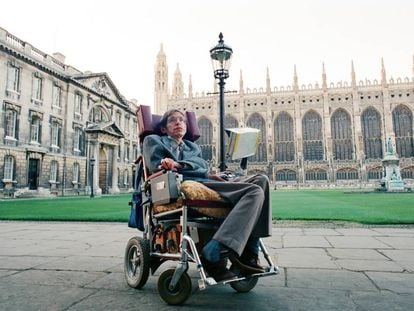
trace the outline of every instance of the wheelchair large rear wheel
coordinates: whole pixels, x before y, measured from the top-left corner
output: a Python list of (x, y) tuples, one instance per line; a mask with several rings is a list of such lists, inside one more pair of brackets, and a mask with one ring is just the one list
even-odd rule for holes
[[(252, 277), (244, 280), (239, 281), (235, 282), (231, 282), (230, 285), (232, 288), (238, 292), (243, 293), (249, 292), (251, 290), (255, 287), (258, 281), (258, 277)], [(230, 270), (238, 276), (240, 277), (244, 276), (241, 273), (240, 269), (234, 265), (230, 266)]]
[(169, 288), (175, 269), (168, 269), (161, 274), (158, 280), (158, 291), (160, 296), (167, 304), (172, 305), (179, 305), (183, 303), (190, 297), (192, 289), (191, 280), (187, 273), (185, 271), (182, 275), (174, 289), (172, 290)]
[(147, 239), (143, 239), (139, 237), (132, 237), (128, 242), (125, 250), (124, 265), (124, 270), (127, 283), (129, 286), (138, 289), (142, 288), (146, 283), (149, 277), (150, 265), (149, 242)]

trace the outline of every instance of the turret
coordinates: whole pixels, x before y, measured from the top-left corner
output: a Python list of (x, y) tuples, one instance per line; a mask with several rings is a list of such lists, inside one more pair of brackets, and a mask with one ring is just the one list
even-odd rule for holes
[(324, 63), (322, 63), (322, 88), (325, 92), (327, 89), (327, 80), (325, 68)]
[(155, 113), (163, 113), (167, 110), (168, 96), (168, 69), (166, 56), (163, 50), (163, 46), (161, 43), (160, 50), (157, 55), (156, 60), (155, 66), (154, 93), (154, 103)]
[(269, 69), (267, 66), (266, 71), (266, 92), (269, 96), (271, 92), (270, 80)]
[(298, 92), (299, 88), (298, 83), (298, 78), (296, 69), (296, 65), (294, 65), (294, 70), (293, 85), (293, 90), (296, 92)]
[(239, 92), (241, 95), (244, 94), (244, 84), (242, 74), (242, 70), (240, 70), (240, 74), (239, 87)]
[(352, 60), (351, 62), (351, 84), (352, 88), (356, 88), (356, 77), (354, 68), (354, 64)]
[(384, 87), (388, 86), (387, 85), (386, 70), (385, 71), (384, 61), (382, 57), (381, 60), (381, 82)]
[(184, 85), (183, 83), (182, 76), (181, 72), (179, 68), (179, 64), (177, 62), (177, 66), (174, 75), (173, 85), (172, 92), (172, 96), (176, 98), (182, 98), (184, 93), (183, 90)]

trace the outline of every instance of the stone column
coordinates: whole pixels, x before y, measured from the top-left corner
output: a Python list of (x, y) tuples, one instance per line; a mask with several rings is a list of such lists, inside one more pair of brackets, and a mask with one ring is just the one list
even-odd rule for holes
[(102, 194), (102, 190), (99, 186), (99, 162), (100, 164), (99, 157), (99, 142), (95, 141), (91, 141), (91, 158), (95, 158), (95, 164), (94, 162), (93, 170), (91, 173), (93, 176), (93, 188), (94, 194), (98, 196)]
[(113, 146), (112, 149), (112, 186), (110, 190), (109, 190), (111, 194), (118, 193), (120, 192), (118, 185), (118, 171), (117, 166), (118, 168), (117, 153), (117, 146)]

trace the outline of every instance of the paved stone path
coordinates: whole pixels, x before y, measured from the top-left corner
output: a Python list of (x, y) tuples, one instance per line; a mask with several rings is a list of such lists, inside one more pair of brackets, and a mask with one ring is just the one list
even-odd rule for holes
[[(260, 279), (257, 286), (250, 292), (245, 294), (236, 293), (230, 286), (215, 286), (201, 292), (196, 290), (198, 272), (191, 268), (194, 293), (180, 310), (377, 310), (413, 310), (414, 300), (414, 227), (364, 227), (358, 226), (350, 228), (333, 224), (308, 226), (304, 223), (282, 224), (274, 226), (272, 237), (265, 239), (265, 244), (281, 269), (280, 275)], [(157, 295), (157, 279), (162, 269), (150, 278), (143, 290), (134, 290), (125, 284), (123, 272), (123, 256), (126, 243), (137, 231), (127, 228), (126, 224), (106, 223), (4, 222), (0, 222), (0, 310), (174, 310), (178, 308), (166, 305)], [(172, 262), (163, 265), (173, 266)]]

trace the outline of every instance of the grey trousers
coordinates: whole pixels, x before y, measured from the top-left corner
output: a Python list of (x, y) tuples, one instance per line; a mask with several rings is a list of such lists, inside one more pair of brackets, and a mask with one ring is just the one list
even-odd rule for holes
[(249, 238), (253, 237), (257, 238), (270, 236), (272, 231), (272, 223), (269, 185), (269, 181), (266, 175), (257, 174), (257, 175), (239, 177), (229, 182), (204, 182), (204, 185), (218, 192), (224, 198), (231, 202), (233, 207), (229, 214), (218, 229), (213, 238), (234, 251), (239, 255), (241, 255)]

